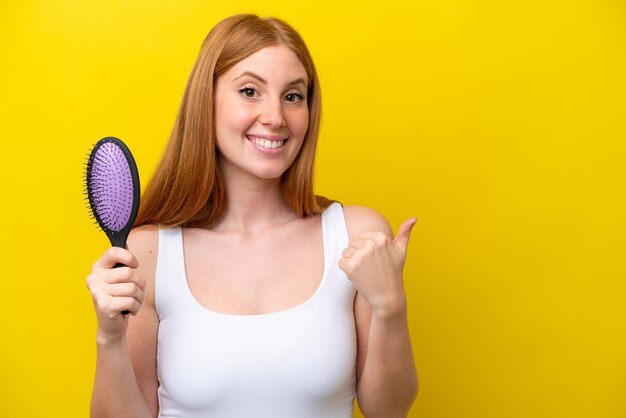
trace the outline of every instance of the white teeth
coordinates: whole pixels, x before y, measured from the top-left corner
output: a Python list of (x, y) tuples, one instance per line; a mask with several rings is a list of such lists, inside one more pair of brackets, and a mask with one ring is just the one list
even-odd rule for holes
[(272, 141), (265, 139), (254, 137), (249, 137), (250, 140), (254, 143), (266, 149), (271, 149), (278, 148), (282, 146), (284, 142), (284, 140), (276, 141)]

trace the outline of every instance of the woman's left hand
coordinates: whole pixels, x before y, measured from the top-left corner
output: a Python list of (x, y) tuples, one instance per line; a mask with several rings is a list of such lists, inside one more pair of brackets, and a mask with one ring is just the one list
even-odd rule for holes
[(411, 231), (416, 222), (416, 218), (410, 218), (401, 225), (396, 236), (392, 241), (386, 233), (374, 231), (366, 231), (351, 239), (348, 246), (342, 253), (343, 257), (339, 262), (339, 266), (347, 275), (357, 289), (370, 305), (373, 314), (383, 317), (389, 316), (404, 309), (406, 303), (402, 278), (402, 272), (406, 256), (408, 243)]

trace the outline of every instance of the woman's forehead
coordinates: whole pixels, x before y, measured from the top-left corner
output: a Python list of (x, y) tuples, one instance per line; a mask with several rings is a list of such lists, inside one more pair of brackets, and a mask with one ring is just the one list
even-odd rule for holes
[(224, 74), (228, 79), (229, 82), (238, 80), (247, 77), (256, 78), (261, 82), (268, 83), (272, 82), (291, 83), (302, 80), (308, 86), (308, 78), (306, 70), (296, 54), (290, 49), (281, 45), (279, 46), (268, 46), (257, 51), (236, 64)]

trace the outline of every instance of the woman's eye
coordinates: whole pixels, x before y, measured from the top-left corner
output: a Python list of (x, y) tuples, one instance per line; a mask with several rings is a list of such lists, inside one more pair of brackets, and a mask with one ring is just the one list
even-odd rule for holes
[(300, 101), (304, 100), (304, 96), (301, 94), (297, 92), (290, 92), (292, 93), (288, 93), (285, 97), (286, 101), (294, 103), (300, 102)]
[(239, 93), (243, 95), (244, 97), (249, 98), (254, 98), (256, 94), (256, 90), (254, 88), (250, 87), (244, 87), (239, 90)]

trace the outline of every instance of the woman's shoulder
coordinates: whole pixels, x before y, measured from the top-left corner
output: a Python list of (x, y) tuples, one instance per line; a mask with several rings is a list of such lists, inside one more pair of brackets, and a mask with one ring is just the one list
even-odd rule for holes
[(131, 251), (140, 262), (148, 263), (156, 261), (157, 253), (158, 253), (159, 227), (155, 225), (142, 225), (131, 230), (127, 242), (128, 251)]
[(382, 232), (393, 238), (392, 230), (389, 223), (384, 215), (374, 209), (363, 206), (343, 206), (344, 215), (348, 232), (350, 237), (354, 237), (364, 232), (369, 231)]
[(159, 227), (155, 225), (142, 225), (131, 230), (127, 241), (127, 249), (134, 255), (138, 262), (138, 273), (142, 276), (145, 281), (145, 290), (146, 298), (144, 302), (144, 306), (154, 307), (154, 285), (158, 255)]
[(149, 225), (142, 225), (131, 229), (128, 239), (129, 242), (132, 241), (141, 246), (151, 245), (153, 243), (158, 242), (158, 235), (160, 227), (157, 225), (147, 224)]

